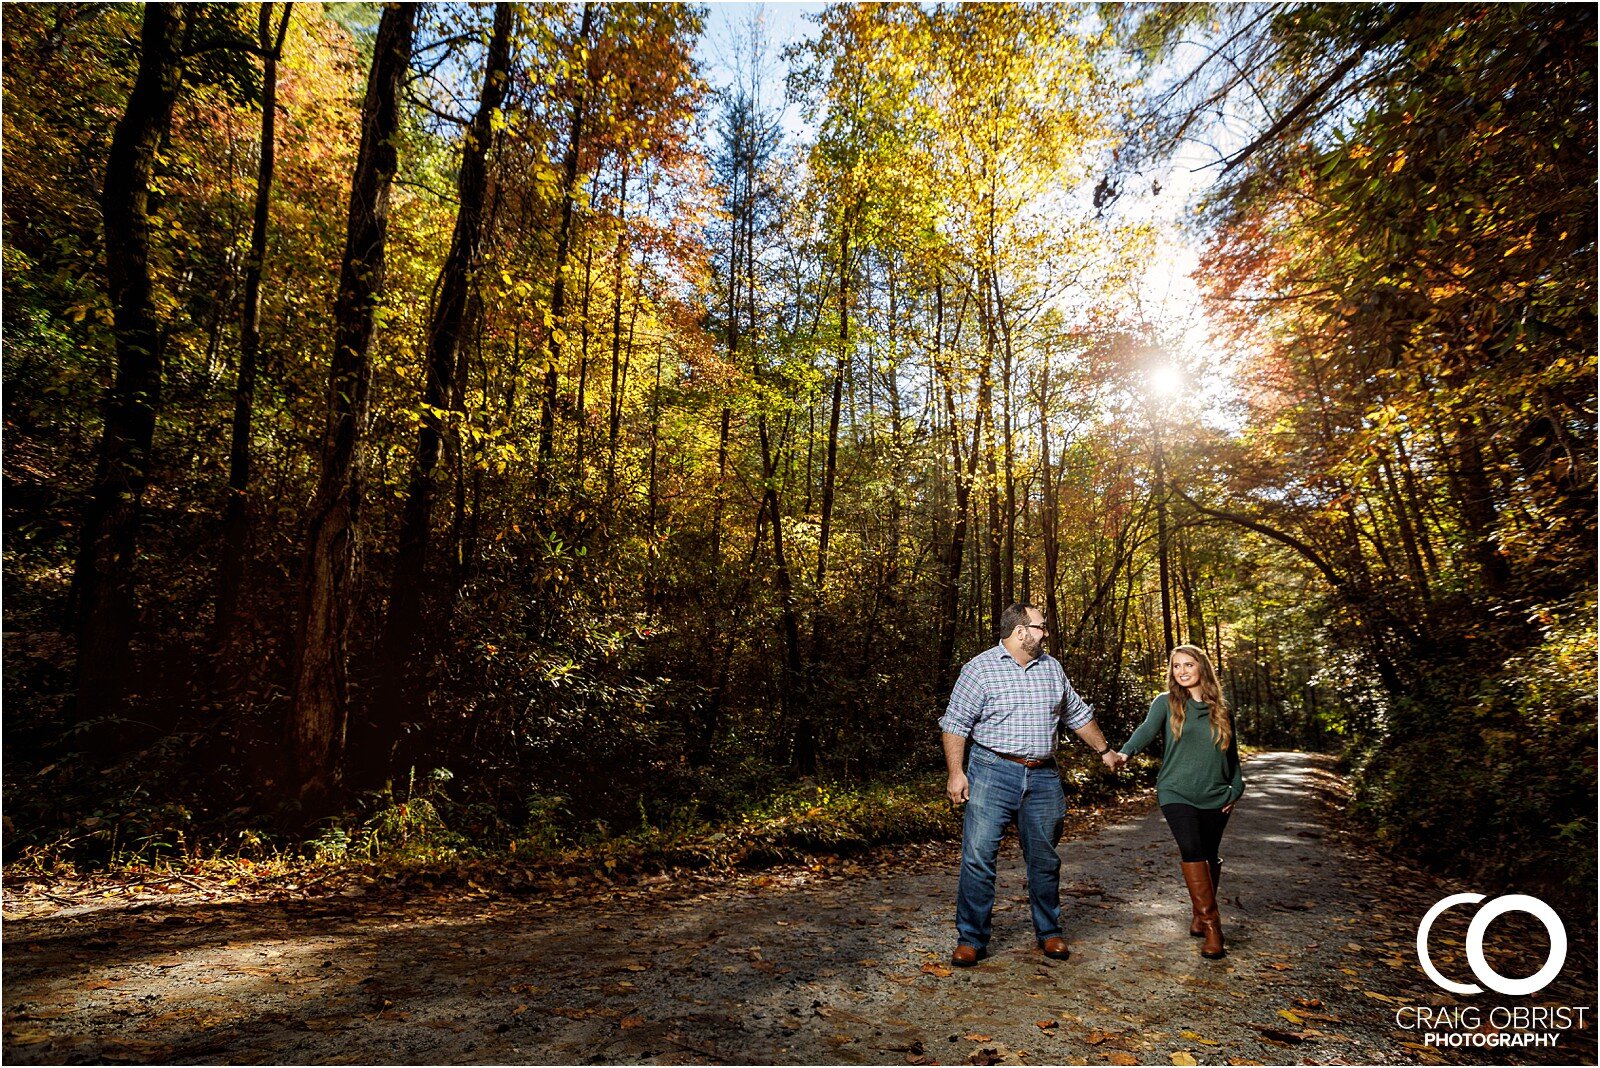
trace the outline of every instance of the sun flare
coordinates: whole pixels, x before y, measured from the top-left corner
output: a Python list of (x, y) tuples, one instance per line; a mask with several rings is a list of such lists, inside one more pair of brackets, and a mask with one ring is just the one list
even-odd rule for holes
[(1151, 368), (1147, 374), (1147, 388), (1150, 396), (1154, 399), (1167, 401), (1175, 399), (1183, 393), (1184, 379), (1181, 369), (1170, 363), (1164, 363)]

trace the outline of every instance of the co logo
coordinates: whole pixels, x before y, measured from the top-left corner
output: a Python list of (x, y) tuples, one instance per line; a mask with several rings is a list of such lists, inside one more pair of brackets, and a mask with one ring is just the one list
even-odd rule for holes
[[(1564, 964), (1568, 949), (1568, 942), (1563, 923), (1553, 909), (1539, 899), (1528, 895), (1513, 894), (1498, 897), (1478, 912), (1469, 925), (1465, 944), (1468, 963), (1474, 976), (1486, 987), (1504, 995), (1527, 995), (1541, 990), (1553, 980)], [(1534, 974), (1522, 980), (1503, 977), (1490, 966), (1483, 952), (1483, 938), (1490, 923), (1504, 913), (1513, 911), (1526, 912), (1540, 920), (1548, 931), (1551, 943), (1547, 962)], [(1428, 948), (1429, 933), (1434, 920), (1446, 910), (1459, 904), (1483, 902), (1486, 895), (1472, 893), (1450, 895), (1436, 903), (1423, 918), (1417, 932), (1417, 954), (1423, 969), (1430, 979), (1443, 989), (1460, 994), (1480, 994), (1484, 988), (1475, 984), (1454, 982), (1440, 974), (1431, 961)]]

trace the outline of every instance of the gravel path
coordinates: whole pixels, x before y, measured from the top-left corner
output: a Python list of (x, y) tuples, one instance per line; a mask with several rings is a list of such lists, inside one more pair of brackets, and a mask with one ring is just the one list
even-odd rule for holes
[[(1268, 753), (1247, 762), (1248, 788), (1224, 839), (1223, 919), (1231, 953), (1219, 963), (1199, 958), (1172, 840), (1152, 803), (1140, 815), (1062, 844), (1065, 924), (1073, 959), (1051, 962), (1034, 949), (1015, 839), (1004, 844), (992, 956), (974, 969), (949, 971), (957, 852), (951, 845), (906, 849), (886, 871), (841, 863), (737, 877), (690, 892), (662, 883), (602, 903), (540, 902), (490, 891), (384, 900), (381, 893), (298, 902), (167, 903), (10, 920), (4, 930), (4, 1059), (9, 1063), (1089, 1063), (1462, 1063), (1474, 1054), (1433, 1054), (1395, 1024), (1397, 1005), (1454, 1004), (1420, 973), (1412, 942), (1422, 910), (1453, 890), (1353, 849), (1330, 832), (1312, 793), (1326, 763), (1299, 753)], [(1562, 979), (1542, 1000), (1590, 1006), (1588, 1031), (1563, 1033), (1556, 1051), (1477, 1051), (1482, 1063), (1595, 1063), (1593, 948), (1576, 946)], [(1445, 939), (1462, 937), (1466, 919), (1437, 929), (1441, 970), (1462, 970)]]

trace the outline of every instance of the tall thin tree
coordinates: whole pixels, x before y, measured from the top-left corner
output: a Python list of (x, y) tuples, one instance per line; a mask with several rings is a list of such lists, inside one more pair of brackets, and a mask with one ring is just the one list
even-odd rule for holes
[(347, 650), (350, 616), (358, 579), (360, 515), (364, 494), (361, 451), (368, 414), (371, 373), (369, 350), (374, 328), (374, 307), (383, 289), (390, 190), (398, 165), (396, 138), (400, 122), (400, 89), (410, 61), (417, 9), (413, 4), (390, 3), (380, 19), (363, 107), (360, 147), (351, 187), (345, 250), (334, 310), (334, 338), (318, 488), (309, 510), (303, 579), (294, 652), (294, 684), (290, 735), (301, 802), (313, 810), (325, 803), (337, 783), (347, 712)]
[(219, 568), (215, 623), (215, 645), (219, 655), (228, 656), (235, 623), (240, 590), (244, 575), (250, 528), (248, 491), (251, 474), (251, 436), (255, 387), (260, 351), (260, 299), (276, 153), (275, 123), (277, 110), (278, 62), (282, 53), (294, 4), (286, 2), (275, 34), (271, 27), (274, 3), (262, 3), (259, 10), (258, 40), (263, 53), (263, 78), (260, 147), (250, 245), (245, 270), (239, 358), (230, 449), (229, 487), (224, 517), (222, 562)]
[(398, 726), (419, 692), (420, 674), (428, 659), (424, 623), (433, 512), (440, 481), (438, 467), (442, 441), (454, 432), (443, 413), (456, 405), (456, 373), (465, 339), (463, 330), (470, 292), (481, 263), (490, 148), (494, 138), (494, 118), (505, 100), (515, 5), (496, 3), (477, 110), (465, 133), (457, 184), (457, 212), (449, 251), (440, 272), (426, 343), (421, 422), (410, 475), (408, 496), (402, 518), (381, 648), (380, 681), (362, 728), (371, 732), (360, 749), (371, 770), (378, 771), (399, 735)]
[(123, 115), (113, 133), (101, 201), (105, 230), (105, 266), (114, 319), (116, 370), (107, 398), (96, 471), (82, 525), (72, 592), (78, 643), (77, 716), (83, 720), (115, 712), (122, 702), (138, 611), (134, 570), (144, 493), (150, 477), (150, 452), (161, 402), (163, 339), (155, 308), (151, 262), (150, 194), (157, 150), (171, 128), (175, 103), (181, 87), (183, 42), (195, 17), (194, 4), (150, 3), (144, 9), (138, 72)]
[(572, 119), (562, 167), (562, 205), (556, 245), (544, 371), (545, 392), (542, 399), (535, 476), (536, 494), (542, 498), (548, 490), (549, 467), (553, 459), (555, 419), (559, 398), (559, 369), (562, 353), (566, 312), (566, 267), (570, 254), (580, 155), (589, 94), (588, 53), (595, 5), (585, 2), (575, 51), (578, 73), (572, 108)]

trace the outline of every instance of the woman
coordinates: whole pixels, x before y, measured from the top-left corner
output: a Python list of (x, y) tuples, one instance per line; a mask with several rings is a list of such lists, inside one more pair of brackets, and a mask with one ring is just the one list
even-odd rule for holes
[(1126, 756), (1136, 755), (1164, 731), (1165, 751), (1157, 782), (1159, 804), (1180, 849), (1182, 872), (1192, 901), (1191, 935), (1204, 938), (1201, 954), (1214, 960), (1226, 955), (1215, 894), (1220, 875), (1219, 844), (1230, 814), (1244, 788), (1231, 718), (1214, 670), (1203, 649), (1184, 644), (1173, 649), (1169, 661), (1168, 690), (1154, 698), (1148, 716), (1120, 751)]

